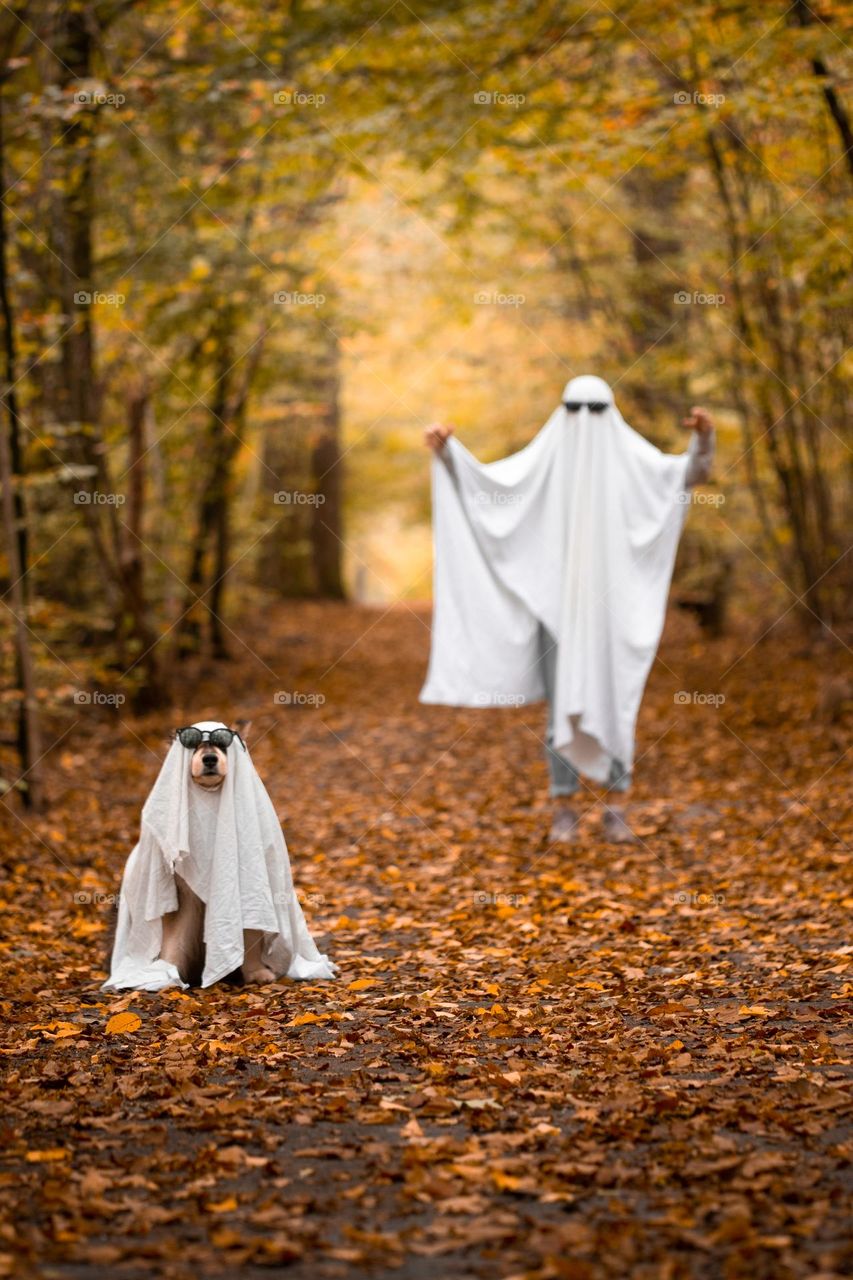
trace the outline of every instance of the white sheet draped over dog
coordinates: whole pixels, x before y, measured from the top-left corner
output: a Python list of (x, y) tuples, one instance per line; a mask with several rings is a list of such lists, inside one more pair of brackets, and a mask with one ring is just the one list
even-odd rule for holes
[(630, 771), (634, 756), (635, 726), (645, 682), (659, 642), (677, 545), (686, 509), (685, 482), (689, 454), (665, 455), (630, 427), (615, 407), (610, 387), (598, 377), (582, 376), (567, 383), (562, 401), (607, 402), (602, 414), (583, 408), (570, 414), (561, 404), (530, 443), (514, 455), (482, 465), (453, 436), (433, 462), (434, 610), (430, 664), (420, 701), (461, 706), (492, 706), (528, 702), (545, 697), (538, 661), (540, 622), (557, 642), (555, 747), (578, 769), (599, 782), (607, 781), (614, 758)]
[[(177, 909), (176, 872), (206, 904), (204, 934), (206, 947), (202, 986), (208, 986), (242, 966), (244, 929), (263, 930), (262, 962), (278, 975), (304, 979), (334, 978), (335, 966), (319, 952), (309, 932), (294, 887), (285, 840), (274, 807), (248, 753), (235, 738), (228, 750), (228, 769), (221, 787), (210, 792), (191, 780), (192, 752), (174, 740), (142, 811), (140, 839), (127, 861), (121, 888), (118, 922), (110, 976), (103, 988), (157, 990), (170, 985), (185, 986), (175, 966), (158, 959), (162, 942), (162, 915)], [(216, 722), (198, 722), (199, 729), (226, 727)]]

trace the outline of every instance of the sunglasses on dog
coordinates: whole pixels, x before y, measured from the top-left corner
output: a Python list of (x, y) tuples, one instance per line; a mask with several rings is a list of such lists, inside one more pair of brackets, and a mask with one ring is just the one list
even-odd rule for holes
[(246, 751), (245, 745), (238, 731), (226, 728), (216, 728), (212, 730), (202, 730), (194, 726), (191, 726), (175, 730), (175, 736), (185, 749), (195, 750), (206, 741), (212, 746), (226, 751), (236, 737)]
[(583, 402), (567, 401), (562, 403), (568, 412), (576, 412), (586, 406), (592, 413), (602, 413), (610, 406), (608, 402)]

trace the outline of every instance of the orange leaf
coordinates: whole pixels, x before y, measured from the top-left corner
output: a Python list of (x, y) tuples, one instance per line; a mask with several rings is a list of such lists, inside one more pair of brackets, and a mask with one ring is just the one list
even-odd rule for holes
[(133, 1032), (139, 1029), (142, 1024), (142, 1020), (137, 1014), (129, 1012), (124, 1012), (113, 1015), (108, 1021), (105, 1030), (107, 1034), (117, 1034), (127, 1032)]
[(209, 1203), (204, 1207), (210, 1212), (215, 1213), (225, 1213), (235, 1211), (238, 1207), (238, 1202), (235, 1196), (230, 1196), (219, 1202)]
[(62, 1021), (55, 1021), (45, 1024), (36, 1024), (30, 1029), (41, 1031), (46, 1039), (56, 1039), (80, 1035), (83, 1029), (78, 1025), (73, 1023)]

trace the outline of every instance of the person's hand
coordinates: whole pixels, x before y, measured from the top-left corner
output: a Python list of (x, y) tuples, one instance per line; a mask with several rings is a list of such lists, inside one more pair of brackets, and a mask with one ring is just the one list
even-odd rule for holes
[(698, 406), (693, 406), (690, 411), (689, 415), (682, 420), (682, 426), (695, 431), (701, 435), (709, 435), (714, 429), (712, 420), (708, 412), (704, 409)]
[(454, 426), (447, 424), (433, 423), (426, 430), (424, 434), (424, 440), (426, 445), (437, 453), (444, 447), (447, 440), (454, 431)]

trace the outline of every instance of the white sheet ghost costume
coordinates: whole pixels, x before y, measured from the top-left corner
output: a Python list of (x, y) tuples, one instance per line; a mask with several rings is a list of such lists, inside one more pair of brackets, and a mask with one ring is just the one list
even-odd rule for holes
[[(261, 961), (278, 976), (303, 979), (334, 978), (335, 966), (316, 949), (295, 893), (286, 844), (274, 807), (248, 753), (236, 737), (228, 749), (228, 770), (220, 788), (208, 791), (191, 780), (192, 752), (174, 740), (143, 808), (139, 841), (131, 853), (124, 871), (110, 975), (103, 989), (135, 989), (153, 991), (170, 986), (186, 987), (176, 967), (159, 958), (163, 937), (162, 916), (178, 908), (175, 874), (179, 874), (205, 905), (204, 924), (205, 960), (201, 986), (207, 987), (239, 968), (243, 961), (243, 929), (263, 930)], [(226, 727), (216, 722), (199, 722), (196, 727), (205, 730)]]
[[(496, 706), (540, 700), (545, 696), (540, 651), (541, 627), (557, 642), (556, 673), (553, 697), (554, 748), (576, 769), (605, 784), (615, 765), (629, 773), (634, 757), (635, 726), (645, 682), (660, 639), (676, 550), (687, 506), (688, 469), (694, 453), (705, 446), (694, 434), (689, 453), (667, 456), (629, 426), (616, 408), (610, 386), (600, 378), (584, 375), (567, 383), (562, 402), (528, 446), (503, 459), (483, 465), (452, 436), (433, 461), (434, 611), (430, 664), (420, 701), (461, 706)], [(585, 407), (590, 402), (607, 404), (603, 413)], [(565, 402), (587, 402), (571, 413)]]

